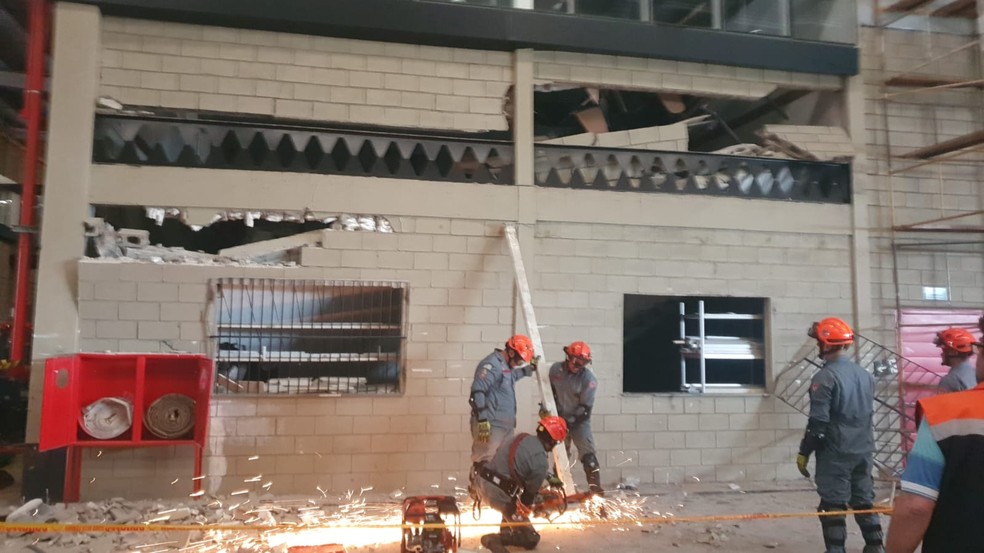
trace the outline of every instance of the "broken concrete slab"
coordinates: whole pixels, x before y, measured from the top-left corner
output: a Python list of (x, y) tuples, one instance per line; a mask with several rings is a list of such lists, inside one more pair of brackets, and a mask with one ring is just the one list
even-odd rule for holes
[(242, 245), (220, 250), (218, 255), (236, 260), (263, 258), (271, 254), (280, 254), (284, 251), (308, 246), (313, 246), (321, 244), (324, 230), (319, 229), (289, 236)]

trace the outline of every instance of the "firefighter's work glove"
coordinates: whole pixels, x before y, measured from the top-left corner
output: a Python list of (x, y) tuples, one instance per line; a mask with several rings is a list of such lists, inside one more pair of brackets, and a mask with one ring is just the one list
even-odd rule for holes
[(491, 437), (491, 422), (484, 420), (479, 420), (477, 428), (477, 441), (481, 443), (488, 443)]
[(550, 411), (546, 409), (542, 403), (541, 404), (540, 402), (539, 407), (538, 415), (541, 420), (551, 416), (551, 415)]
[(554, 474), (549, 474), (547, 477), (547, 483), (549, 487), (554, 488), (564, 488), (564, 482), (560, 479), (558, 475)]
[(809, 456), (804, 454), (798, 454), (796, 461), (796, 464), (799, 471), (805, 478), (810, 478), (811, 475), (807, 467), (809, 459)]
[(538, 370), (538, 366), (542, 359), (541, 356), (536, 356), (531, 360), (530, 364), (531, 370), (536, 371)]

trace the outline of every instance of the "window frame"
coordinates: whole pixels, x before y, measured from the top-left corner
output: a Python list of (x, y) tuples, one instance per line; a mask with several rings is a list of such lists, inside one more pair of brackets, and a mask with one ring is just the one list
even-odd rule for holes
[[(623, 294), (623, 341), (622, 394), (674, 395), (727, 395), (767, 393), (770, 387), (770, 298), (701, 295), (641, 294)], [(650, 339), (669, 338), (676, 349), (672, 364), (666, 354), (655, 362), (629, 363), (630, 352), (627, 342), (630, 313), (638, 313), (639, 302), (630, 302), (632, 297), (645, 298), (654, 305), (664, 306), (662, 311), (663, 329), (659, 334), (649, 330)], [(707, 361), (748, 361), (760, 365), (751, 369), (761, 384), (740, 382), (708, 382), (706, 366)], [(667, 388), (665, 380), (656, 386), (664, 389), (647, 389), (639, 383), (640, 377), (656, 370), (678, 374), (679, 388)], [(756, 326), (743, 333), (717, 334), (707, 330), (708, 320), (711, 325), (750, 321)], [(744, 308), (743, 312), (725, 311), (719, 308), (706, 309), (704, 301), (719, 303), (733, 301), (759, 304), (755, 309)], [(715, 346), (723, 351), (713, 353), (713, 358), (708, 358), (708, 339), (712, 337), (721, 338)], [(696, 369), (687, 363), (697, 363), (697, 375), (703, 374), (703, 380), (687, 377)], [(667, 321), (675, 316), (674, 332), (669, 332)], [(665, 307), (673, 305), (674, 315), (667, 314)], [(740, 350), (728, 356), (727, 351), (735, 351), (735, 345)], [(732, 345), (726, 341), (736, 339)]]
[[(406, 356), (409, 332), (409, 282), (401, 281), (307, 279), (247, 277), (210, 278), (207, 312), (208, 355), (214, 363), (213, 395), (224, 398), (333, 397), (401, 397), (406, 391)], [(396, 299), (385, 306), (376, 306), (384, 320), (377, 320), (369, 315), (338, 321), (311, 322), (303, 319), (313, 317), (339, 317), (343, 312), (324, 308), (325, 302), (339, 301), (340, 297), (331, 292), (348, 288), (368, 294), (394, 294)], [(360, 350), (343, 353), (283, 349), (231, 350), (220, 345), (234, 342), (272, 343), (271, 331), (280, 345), (321, 339), (316, 347), (327, 348), (333, 339), (356, 344), (380, 343), (376, 351)], [(229, 373), (237, 364), (248, 366), (241, 371), (254, 377), (259, 373), (269, 372), (268, 378), (243, 380), (230, 378)], [(246, 294), (259, 295), (260, 317), (252, 307), (247, 321), (245, 314)], [(369, 362), (364, 374), (347, 375), (329, 374), (343, 369), (343, 365), (354, 367)], [(297, 302), (321, 302), (321, 308), (297, 309)], [(231, 389), (237, 382), (257, 382), (239, 390)], [(366, 303), (347, 306), (366, 310), (375, 306)], [(287, 323), (286, 302), (292, 302), (291, 320)], [(238, 319), (232, 302), (240, 301)], [(276, 304), (276, 294), (281, 294), (280, 312)], [(295, 369), (285, 369), (276, 365), (278, 361)], [(271, 379), (276, 381), (277, 391), (272, 391)], [(388, 350), (383, 352), (383, 343), (390, 345)], [(300, 384), (302, 379), (308, 379), (306, 386)], [(346, 372), (360, 372), (350, 367)]]

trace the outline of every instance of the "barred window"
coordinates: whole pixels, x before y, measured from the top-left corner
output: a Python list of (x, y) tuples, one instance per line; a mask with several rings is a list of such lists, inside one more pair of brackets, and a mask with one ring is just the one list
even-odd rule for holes
[(220, 394), (312, 394), (335, 395), (400, 393), (406, 337), (407, 284), (399, 282), (381, 282), (224, 278), (211, 281), (214, 330), (211, 336), (216, 370), (216, 392)]

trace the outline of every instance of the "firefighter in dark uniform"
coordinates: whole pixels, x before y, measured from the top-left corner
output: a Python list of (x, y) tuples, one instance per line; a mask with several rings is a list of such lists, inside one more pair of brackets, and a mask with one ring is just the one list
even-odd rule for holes
[(517, 406), (515, 392), (515, 381), (531, 375), (535, 369), (534, 348), (531, 339), (524, 335), (515, 335), (508, 339), (503, 349), (496, 349), (477, 365), (470, 392), (469, 401), (471, 408), (470, 424), (473, 441), (471, 460), (474, 466), (489, 460), (496, 451), (501, 442), (515, 430)]
[(974, 366), (969, 359), (973, 354), (973, 345), (977, 339), (965, 329), (954, 327), (938, 332), (934, 340), (934, 344), (941, 349), (942, 365), (950, 367), (949, 373), (940, 380), (939, 389), (940, 393), (956, 392), (974, 388), (977, 384)]
[[(577, 449), (591, 493), (602, 494), (600, 466), (597, 456), (591, 428), (591, 416), (597, 388), (597, 378), (588, 368), (592, 361), (590, 348), (584, 341), (576, 341), (563, 348), (566, 355), (566, 360), (552, 365), (549, 372), (551, 387), (559, 416), (565, 419), (569, 431), (566, 445), (569, 456), (572, 442)], [(541, 411), (541, 417), (547, 413)]]
[[(921, 399), (917, 405), (918, 432), (916, 440), (907, 458), (906, 468), (901, 480), (902, 491), (896, 499), (886, 547), (887, 553), (912, 553), (922, 542), (922, 553), (979, 553), (984, 551), (984, 426), (984, 383), (969, 390)], [(984, 381), (984, 357), (977, 342), (976, 378)]]
[[(846, 350), (854, 341), (853, 330), (843, 321), (836, 318), (827, 318), (813, 324), (808, 334), (817, 341), (822, 366), (812, 379), (810, 390), (810, 409), (808, 425), (797, 456), (797, 468), (806, 477), (810, 476), (807, 466), (809, 455), (816, 453), (816, 487), (821, 500), (817, 511), (863, 510), (871, 509), (874, 498), (872, 473), (874, 445), (873, 426), (874, 377), (847, 357)], [(844, 553), (847, 535), (846, 516), (820, 516), (826, 553)], [(856, 514), (855, 518), (865, 542), (864, 553), (880, 553), (884, 551), (882, 528), (877, 514)]]
[(482, 465), (473, 476), (471, 486), (477, 493), (476, 499), (487, 504), (502, 514), (503, 523), (498, 534), (487, 534), (481, 538), (481, 544), (495, 553), (508, 553), (506, 546), (518, 546), (530, 550), (535, 548), (541, 538), (528, 519), (535, 499), (548, 474), (549, 468), (548, 452), (567, 438), (567, 427), (563, 418), (552, 416), (540, 420), (535, 435), (520, 433), (502, 442), (490, 461)]

